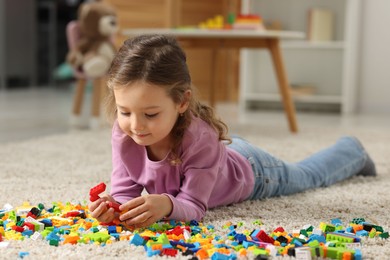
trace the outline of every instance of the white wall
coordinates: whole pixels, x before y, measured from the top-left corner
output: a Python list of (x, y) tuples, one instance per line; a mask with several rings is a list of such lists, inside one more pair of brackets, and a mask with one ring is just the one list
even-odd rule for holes
[(390, 0), (363, 0), (362, 26), (360, 62), (361, 62), (360, 71), (357, 82), (360, 82), (359, 86), (358, 101), (358, 111), (362, 113), (390, 114), (390, 25)]

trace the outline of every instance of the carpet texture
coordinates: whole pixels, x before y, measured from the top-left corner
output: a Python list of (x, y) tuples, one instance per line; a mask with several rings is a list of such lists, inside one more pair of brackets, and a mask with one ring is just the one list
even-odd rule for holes
[[(223, 233), (222, 225), (229, 221), (236, 223), (242, 220), (249, 228), (254, 220), (260, 219), (264, 224), (263, 228), (270, 231), (281, 225), (288, 231), (299, 229), (308, 224), (318, 227), (320, 222), (329, 222), (333, 218), (340, 218), (345, 224), (357, 217), (362, 217), (371, 222), (376, 223), (388, 231), (390, 226), (389, 210), (390, 204), (390, 131), (383, 129), (361, 129), (304, 127), (295, 136), (284, 129), (276, 129), (264, 126), (242, 125), (232, 125), (229, 133), (240, 135), (267, 150), (282, 159), (289, 161), (297, 161), (333, 143), (342, 135), (354, 135), (360, 139), (376, 164), (378, 176), (374, 178), (355, 177), (327, 188), (321, 188), (289, 196), (256, 201), (249, 201), (236, 205), (210, 210), (202, 223), (212, 224)], [(40, 203), (50, 206), (52, 202), (87, 202), (89, 189), (98, 183), (105, 182), (109, 185), (109, 179), (111, 167), (110, 129), (103, 129), (95, 132), (85, 131), (73, 131), (67, 134), (39, 138), (27, 141), (0, 145), (0, 182), (1, 186), (0, 207), (7, 203), (19, 207), (24, 201), (28, 201), (33, 205)], [(28, 259), (88, 259), (92, 258), (103, 259), (145, 259), (146, 255), (143, 248), (129, 245), (128, 241), (121, 241), (104, 247), (93, 245), (66, 245), (57, 247), (51, 246), (45, 241), (35, 241), (28, 239), (24, 241), (12, 241), (7, 248), (0, 248), (0, 259), (16, 259), (21, 251), (29, 252)], [(388, 259), (390, 255), (390, 240), (376, 238), (363, 240), (362, 252), (364, 259)], [(179, 255), (177, 259), (187, 259)]]

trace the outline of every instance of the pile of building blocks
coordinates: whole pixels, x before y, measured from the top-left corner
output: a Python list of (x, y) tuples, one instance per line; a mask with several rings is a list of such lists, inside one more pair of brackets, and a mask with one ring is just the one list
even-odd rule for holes
[[(256, 221), (251, 224), (257, 228), (245, 229), (244, 223), (226, 223), (222, 228), (223, 232), (218, 233), (213, 226), (200, 223), (196, 221), (187, 222), (169, 221), (160, 221), (145, 229), (127, 230), (122, 224), (112, 225), (105, 225), (90, 216), (87, 205), (68, 203), (55, 202), (48, 208), (41, 204), (33, 206), (26, 202), (22, 206), (14, 208), (10, 205), (6, 205), (0, 212), (0, 243), (6, 243), (12, 240), (37, 239), (45, 240), (51, 246), (59, 246), (67, 244), (89, 244), (106, 245), (125, 240), (130, 244), (144, 247), (146, 252), (147, 256), (162, 255), (174, 256), (178, 254), (191, 255), (200, 259), (234, 259), (245, 256), (251, 259), (265, 259), (277, 256), (293, 256), (299, 259), (310, 259), (314, 257), (325, 257), (333, 259), (362, 259), (361, 249), (362, 237), (387, 239), (389, 235), (381, 226), (367, 222), (362, 218), (353, 219), (348, 225), (344, 225), (339, 219), (333, 219), (328, 223), (320, 223), (318, 227), (307, 225), (298, 230), (288, 232), (282, 227), (276, 227), (272, 232), (267, 232), (260, 221)], [(22, 252), (24, 256), (29, 252)]]

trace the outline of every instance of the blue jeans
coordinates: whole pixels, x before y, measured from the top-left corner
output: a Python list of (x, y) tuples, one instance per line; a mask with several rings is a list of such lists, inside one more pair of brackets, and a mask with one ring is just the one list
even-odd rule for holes
[(263, 150), (238, 137), (232, 137), (232, 143), (228, 145), (249, 160), (255, 176), (255, 183), (253, 191), (248, 200), (259, 199), (275, 196), (287, 195), (303, 191), (314, 188), (328, 186), (357, 174), (363, 168), (367, 158), (367, 153), (356, 138), (347, 136), (341, 138), (333, 145), (320, 151), (297, 163), (291, 163), (283, 161)]

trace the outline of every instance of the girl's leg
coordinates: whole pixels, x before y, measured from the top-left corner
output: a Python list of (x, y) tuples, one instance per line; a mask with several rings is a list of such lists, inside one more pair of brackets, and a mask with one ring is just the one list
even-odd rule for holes
[[(254, 190), (249, 199), (257, 199), (275, 196), (286, 195), (299, 192), (318, 187), (328, 186), (357, 174), (368, 175), (376, 175), (375, 168), (373, 163), (359, 141), (353, 137), (342, 137), (335, 144), (316, 153), (301, 162), (295, 163), (289, 163), (280, 160), (263, 150), (250, 144), (244, 140), (233, 138), (233, 143), (229, 146), (236, 150), (248, 158), (252, 166), (255, 176), (255, 185)], [(369, 164), (373, 165), (364, 172), (363, 171)]]

